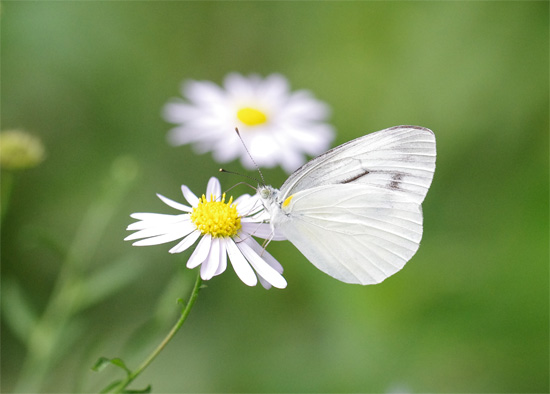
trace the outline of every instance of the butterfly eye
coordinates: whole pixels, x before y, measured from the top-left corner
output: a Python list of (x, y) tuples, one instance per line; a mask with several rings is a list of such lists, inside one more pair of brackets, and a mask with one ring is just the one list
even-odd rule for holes
[(261, 188), (259, 192), (261, 198), (266, 199), (270, 197), (271, 193), (271, 191), (270, 190), (266, 188)]

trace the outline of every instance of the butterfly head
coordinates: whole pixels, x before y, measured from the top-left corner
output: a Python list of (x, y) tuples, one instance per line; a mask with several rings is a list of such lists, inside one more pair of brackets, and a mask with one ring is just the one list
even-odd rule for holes
[(277, 198), (279, 195), (279, 190), (267, 185), (262, 185), (257, 187), (257, 192), (264, 206), (267, 211), (271, 211), (273, 205), (277, 203)]
[(262, 186), (258, 186), (257, 191), (258, 194), (262, 200), (263, 201), (270, 202), (274, 200), (278, 194), (279, 191), (271, 186), (265, 185), (260, 185)]

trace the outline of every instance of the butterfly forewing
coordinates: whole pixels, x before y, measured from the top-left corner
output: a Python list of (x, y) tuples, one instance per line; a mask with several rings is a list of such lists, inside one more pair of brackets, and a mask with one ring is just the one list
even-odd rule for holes
[(418, 203), (422, 202), (432, 181), (435, 165), (436, 152), (434, 135), (431, 130), (416, 126), (397, 126), (366, 135), (339, 146), (311, 160), (291, 175), (281, 188), (281, 194), (282, 200), (300, 191), (324, 185), (353, 184), (364, 184), (386, 189), (405, 196)]

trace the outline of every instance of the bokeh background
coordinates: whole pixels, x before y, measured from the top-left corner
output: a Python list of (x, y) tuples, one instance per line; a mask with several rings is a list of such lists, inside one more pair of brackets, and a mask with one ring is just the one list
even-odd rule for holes
[[(170, 126), (161, 117), (161, 108), (170, 98), (178, 96), (184, 79), (210, 80), (220, 84), (228, 72), (269, 74), (276, 71), (288, 77), (293, 89), (308, 89), (332, 107), (331, 122), (337, 130), (335, 145), (376, 130), (400, 124), (422, 125), (435, 131), (439, 148), (434, 183), (424, 203), (425, 229), (421, 248), (404, 270), (377, 286), (345, 285), (318, 271), (288, 242), (273, 242), (268, 249), (285, 266), (286, 290), (244, 286), (231, 269), (207, 284), (181, 333), (131, 387), (139, 390), (152, 383), (153, 392), (549, 392), (548, 148), (549, 144), (549, 3), (545, 2), (32, 2), (3, 1), (1, 11), (1, 68), (2, 130), (21, 128), (41, 137), (48, 158), (36, 168), (3, 176), (14, 180), (2, 230), (2, 392), (96, 392), (124, 373), (111, 366), (99, 373), (89, 370), (100, 356), (121, 357), (133, 369), (167, 332), (179, 314), (178, 297), (186, 298), (196, 274), (183, 266), (190, 254), (168, 255), (168, 244), (138, 249), (123, 241), (132, 211), (174, 213), (154, 196), (156, 192), (181, 201), (180, 184), (186, 184), (199, 193), (219, 167), (208, 154), (197, 156), (189, 146), (174, 148), (165, 143)], [(278, 187), (287, 176), (280, 168), (263, 172), (269, 182)], [(242, 179), (222, 174), (222, 186), (229, 187)], [(243, 172), (238, 161), (224, 167)]]

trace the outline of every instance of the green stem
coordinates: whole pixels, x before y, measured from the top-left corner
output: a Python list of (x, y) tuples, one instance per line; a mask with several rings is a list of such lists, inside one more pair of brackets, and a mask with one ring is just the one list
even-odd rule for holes
[(152, 353), (148, 356), (136, 370), (128, 375), (125, 380), (120, 383), (115, 389), (114, 393), (122, 393), (124, 389), (144, 371), (160, 353), (171, 340), (183, 325), (191, 310), (197, 298), (202, 284), (202, 280), (200, 276), (200, 272), (199, 270), (195, 284), (188, 301), (180, 317), (168, 334)]
[(4, 218), (7, 212), (13, 188), (14, 180), (14, 173), (6, 171), (2, 171), (1, 176), (0, 205), (1, 209), (0, 215), (1, 215), (0, 219), (0, 223), (3, 223)]

